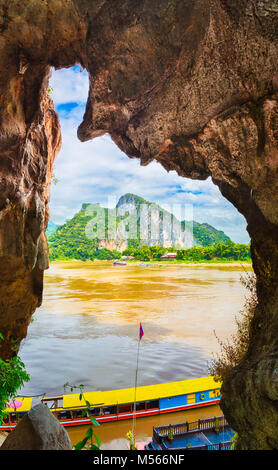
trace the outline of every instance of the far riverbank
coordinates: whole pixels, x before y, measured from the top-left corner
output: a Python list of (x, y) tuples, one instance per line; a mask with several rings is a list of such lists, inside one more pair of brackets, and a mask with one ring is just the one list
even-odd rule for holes
[[(207, 260), (195, 262), (190, 261), (178, 260), (152, 260), (148, 261), (134, 260), (124, 260), (126, 265), (135, 266), (161, 266), (165, 267), (170, 266), (177, 266), (200, 267), (227, 267), (248, 268), (252, 269), (252, 262), (243, 261), (215, 260)], [(100, 265), (101, 266), (113, 265), (115, 260), (88, 260), (82, 261), (74, 259), (58, 259), (50, 262), (51, 264), (68, 263), (66, 262), (72, 263)]]
[(249, 262), (223, 261), (225, 260), (217, 261), (218, 260), (213, 261), (209, 261), (205, 260), (205, 261), (192, 262), (192, 261), (188, 262), (181, 260), (170, 260), (160, 261), (154, 260), (143, 262), (145, 261), (141, 261), (135, 260), (137, 261), (126, 261), (127, 264), (138, 265), (144, 265), (167, 266), (176, 266), (174, 265), (182, 266), (207, 267), (211, 266), (226, 267), (228, 266), (233, 267), (252, 267), (251, 261)]

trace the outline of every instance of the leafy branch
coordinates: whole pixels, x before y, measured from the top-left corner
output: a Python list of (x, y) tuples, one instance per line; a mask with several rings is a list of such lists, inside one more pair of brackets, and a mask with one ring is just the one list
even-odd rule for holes
[[(4, 419), (7, 415), (6, 410), (8, 402), (16, 397), (17, 391), (21, 388), (24, 383), (29, 381), (31, 376), (26, 372), (24, 363), (22, 361), (19, 356), (15, 356), (10, 359), (4, 360), (0, 358), (0, 425)], [(0, 333), (0, 342), (4, 340), (2, 333)], [(17, 351), (18, 348), (16, 340), (14, 346)]]
[[(239, 365), (241, 361), (248, 349), (250, 340), (251, 328), (251, 324), (257, 304), (256, 283), (256, 278), (254, 274), (246, 274), (240, 278), (242, 283), (248, 290), (250, 295), (246, 299), (244, 307), (240, 314), (241, 314), (240, 319), (236, 318), (237, 331), (229, 339), (222, 341), (215, 335), (220, 346), (220, 353), (216, 355), (209, 366), (209, 373), (214, 376), (216, 381), (224, 381), (235, 367)], [(261, 328), (261, 323), (257, 326)]]
[(93, 405), (86, 399), (83, 391), (84, 387), (83, 383), (78, 386), (71, 385), (68, 383), (64, 384), (65, 391), (68, 386), (72, 392), (75, 388), (80, 390), (79, 399), (80, 401), (84, 400), (87, 408), (82, 411), (82, 417), (88, 416), (91, 422), (90, 426), (87, 430), (84, 438), (75, 445), (74, 446), (74, 450), (100, 450), (101, 441), (98, 435), (94, 433), (93, 428), (95, 426), (100, 426), (100, 425), (93, 416), (90, 416), (89, 413)]
[(129, 442), (129, 446), (130, 450), (136, 450), (135, 447), (134, 435), (133, 435), (132, 431), (128, 431), (126, 435), (126, 438)]

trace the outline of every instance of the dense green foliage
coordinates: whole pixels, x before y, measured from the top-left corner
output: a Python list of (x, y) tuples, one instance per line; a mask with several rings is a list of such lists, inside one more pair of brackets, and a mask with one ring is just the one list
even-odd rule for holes
[[(98, 246), (99, 242), (98, 238), (92, 239), (88, 238), (85, 232), (86, 227), (88, 227), (88, 223), (92, 220), (92, 215), (86, 215), (85, 207), (82, 208), (84, 209), (79, 212), (70, 220), (63, 225), (58, 227), (58, 228), (54, 234), (48, 237), (49, 247), (49, 256), (50, 260), (63, 259), (91, 260), (98, 259), (106, 260), (107, 259), (116, 259), (120, 257), (121, 253), (115, 250), (111, 251), (104, 248), (99, 250)], [(96, 218), (96, 224), (99, 222)]]
[(218, 260), (216, 259), (235, 261), (250, 261), (251, 257), (250, 250), (250, 246), (245, 244), (237, 244), (230, 241), (227, 243), (219, 243), (214, 246), (207, 246), (201, 247), (195, 246), (191, 248), (183, 250), (177, 250), (177, 259), (187, 261), (198, 262), (203, 261)]
[[(215, 245), (219, 243), (227, 243), (232, 240), (222, 231), (216, 229), (210, 225), (206, 223), (201, 224), (193, 220), (193, 235), (195, 239), (198, 243), (203, 246), (208, 246)], [(190, 228), (192, 223), (187, 221), (182, 221), (181, 223), (183, 228)]]
[[(15, 356), (10, 359), (4, 360), (0, 358), (0, 424), (1, 424), (5, 415), (5, 411), (8, 401), (15, 398), (18, 391), (24, 383), (30, 379), (25, 369), (25, 365), (18, 356)], [(4, 338), (0, 332), (0, 342)]]
[[(177, 260), (188, 262), (204, 262), (221, 260), (228, 261), (250, 261), (251, 258), (249, 245), (241, 244), (236, 244), (230, 241), (227, 243), (219, 243), (214, 246), (203, 246), (205, 247), (195, 246), (191, 248), (176, 250), (177, 256)], [(135, 246), (123, 251), (122, 255), (130, 256), (134, 256), (135, 259), (144, 261), (159, 260), (162, 255), (167, 251), (168, 252), (175, 251), (174, 248), (169, 249), (159, 246), (143, 246), (139, 248)]]
[(133, 256), (137, 260), (146, 261), (155, 260), (159, 260), (162, 255), (167, 251), (170, 251), (165, 248), (160, 246), (150, 246), (144, 245), (140, 247), (131, 247), (126, 250), (122, 251), (122, 256)]

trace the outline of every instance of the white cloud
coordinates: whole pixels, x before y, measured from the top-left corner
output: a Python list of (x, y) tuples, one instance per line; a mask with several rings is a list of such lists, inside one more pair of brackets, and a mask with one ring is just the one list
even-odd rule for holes
[(67, 103), (75, 102), (78, 103), (85, 103), (87, 100), (89, 85), (88, 75), (85, 70), (80, 72), (78, 67), (67, 69), (61, 69), (56, 71), (52, 70), (52, 75), (50, 79), (50, 86), (53, 91), (51, 91), (51, 96), (56, 106)]
[[(245, 220), (229, 202), (223, 198), (219, 190), (212, 182), (210, 178), (205, 181), (201, 181), (186, 179), (179, 176), (173, 171), (167, 172), (157, 162), (153, 162), (146, 167), (142, 167), (137, 159), (130, 159), (117, 148), (108, 135), (103, 136), (91, 141), (82, 143), (77, 139), (76, 132), (84, 114), (85, 104), (88, 88), (88, 80), (85, 72), (80, 73), (71, 69), (67, 70), (63, 69), (52, 74), (51, 85), (54, 89), (53, 96), (58, 111), (63, 104), (60, 114), (63, 144), (54, 166), (55, 176), (58, 180), (58, 184), (51, 187), (51, 220), (56, 223), (64, 223), (65, 219), (70, 218), (79, 210), (84, 202), (98, 202), (107, 207), (110, 199), (113, 198), (117, 201), (120, 196), (128, 192), (136, 194), (146, 199), (162, 205), (193, 204), (194, 219), (200, 222), (206, 222), (223, 231), (235, 241), (245, 243), (249, 241)], [(76, 106), (68, 113), (66, 104), (76, 102)]]

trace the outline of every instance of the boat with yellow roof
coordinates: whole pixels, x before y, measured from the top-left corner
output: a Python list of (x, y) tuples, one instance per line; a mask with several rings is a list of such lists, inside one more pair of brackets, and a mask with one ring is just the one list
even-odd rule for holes
[(0, 426), (0, 431), (7, 431), (13, 429), (23, 416), (31, 409), (33, 397), (17, 397), (17, 398), (11, 399), (8, 403), (6, 410), (6, 416), (4, 420)]
[[(131, 388), (105, 391), (84, 392), (80, 397), (79, 393), (43, 398), (42, 401), (58, 419), (63, 426), (87, 425), (91, 423), (90, 419), (91, 415), (100, 423), (105, 422), (149, 416), (164, 413), (168, 413), (212, 405), (219, 403), (221, 397), (220, 392), (220, 384), (216, 382), (212, 376), (174, 382), (136, 387), (136, 403), (134, 407), (135, 388)], [(32, 405), (32, 398), (19, 398), (10, 401), (6, 419), (0, 426), (0, 430), (9, 430), (14, 428), (22, 416), (29, 411)], [(88, 411), (86, 402), (91, 403)]]

